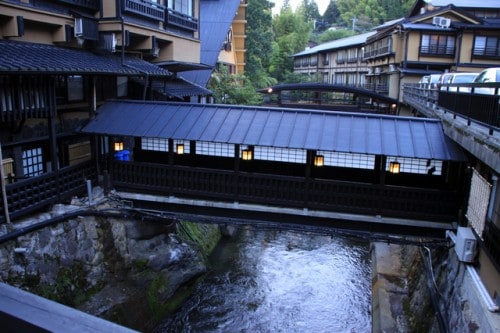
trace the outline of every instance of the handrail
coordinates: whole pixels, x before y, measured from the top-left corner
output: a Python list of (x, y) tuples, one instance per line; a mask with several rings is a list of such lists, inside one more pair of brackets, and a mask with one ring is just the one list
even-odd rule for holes
[(135, 162), (111, 161), (109, 165), (113, 186), (118, 189), (123, 189), (152, 194), (156, 193), (164, 195), (209, 199), (220, 201), (235, 201), (251, 203), (351, 213), (357, 213), (436, 221), (454, 221), (458, 209), (457, 194), (451, 191), (353, 182), (259, 173), (237, 172), (230, 170), (219, 170), (173, 165)]
[[(21, 217), (40, 209), (48, 205), (70, 198), (77, 193), (84, 192), (86, 188), (86, 180), (96, 180), (98, 174), (92, 161), (87, 161), (76, 165), (63, 168), (57, 171), (43, 174), (43, 175), (22, 180), (7, 185), (6, 189), (8, 201), (8, 211), (12, 219)], [(0, 222), (4, 223), (3, 212), (4, 208), (2, 203), (0, 207), (1, 213)]]

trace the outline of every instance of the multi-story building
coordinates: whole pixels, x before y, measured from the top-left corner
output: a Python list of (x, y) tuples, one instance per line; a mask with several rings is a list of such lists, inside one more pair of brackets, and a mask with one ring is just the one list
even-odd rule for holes
[[(407, 17), (391, 21), (377, 27), (371, 33), (322, 44), (316, 47), (294, 55), (295, 61), (295, 72), (318, 75), (318, 81), (347, 84), (362, 84), (379, 92), (386, 93), (391, 97), (401, 100), (401, 90), (404, 83), (418, 82), (423, 75), (449, 71), (466, 72), (479, 72), (484, 68), (500, 66), (500, 39), (498, 35), (500, 28), (500, 9), (497, 1), (483, 1), (479, 2), (439, 0), (429, 2), (417, 0)], [(347, 66), (351, 55), (359, 55), (361, 67), (355, 67), (359, 64), (351, 57), (353, 65), (349, 70)], [(326, 71), (324, 66), (325, 61), (332, 64)]]
[(294, 72), (304, 74), (315, 77), (317, 81), (325, 83), (362, 86), (365, 84), (365, 77), (368, 72), (368, 68), (367, 63), (363, 60), (362, 55), (363, 46), (366, 42), (367, 38), (375, 34), (375, 31), (363, 34), (340, 39), (318, 45), (301, 52), (294, 55)]
[(500, 65), (499, 33), (500, 29), (500, 9), (496, 1), (483, 1), (479, 2), (463, 1), (456, 1), (452, 3), (448, 0), (442, 0), (427, 2), (419, 0), (414, 5), (407, 18), (385, 25), (377, 30), (377, 33), (369, 38), (365, 46), (364, 57), (374, 74), (366, 80), (374, 84), (386, 84), (391, 97), (400, 99), (403, 84), (417, 82), (423, 75), (451, 71), (478, 72), (486, 68)]
[[(112, 140), (108, 138), (93, 139), (76, 132), (108, 99), (169, 100), (199, 102), (212, 94), (205, 87), (180, 77), (177, 72), (209, 68), (210, 74), (216, 62), (208, 66), (201, 61), (203, 40), (200, 35), (223, 35), (216, 48), (218, 56), (228, 31), (233, 31), (231, 41), (235, 67), (241, 71), (244, 67), (244, 17), (245, 1), (161, 0), (7, 0), (0, 2), (0, 137), (4, 179), (8, 184), (28, 179), (45, 179), (38, 186), (37, 194), (33, 196), (34, 186), (27, 186), (17, 191), (17, 197), (11, 196), (8, 203), (19, 205), (17, 212), (21, 214), (55, 202), (81, 188), (81, 177), (90, 179), (96, 174), (85, 165), (113, 151)], [(202, 29), (202, 17), (216, 17), (213, 11), (221, 7), (231, 8), (232, 13)], [(60, 175), (79, 174), (78, 186)], [(8, 219), (9, 215), (2, 206), (2, 218)]]

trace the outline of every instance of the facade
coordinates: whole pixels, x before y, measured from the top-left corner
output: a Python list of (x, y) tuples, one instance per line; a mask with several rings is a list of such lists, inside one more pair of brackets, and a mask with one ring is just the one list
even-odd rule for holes
[[(408, 17), (388, 22), (378, 27), (371, 33), (358, 36), (361, 40), (352, 37), (323, 44), (295, 55), (295, 72), (317, 75), (317, 80), (323, 82), (349, 84), (360, 84), (401, 101), (403, 84), (418, 82), (423, 75), (448, 72), (478, 72), (489, 67), (498, 67), (500, 63), (500, 10), (498, 1), (456, 1), (451, 4), (449, 0), (427, 2), (420, 0), (415, 3)], [(347, 65), (349, 61), (361, 67), (353, 66), (350, 70)], [(352, 56), (357, 54), (359, 58), (359, 63), (355, 62)], [(324, 65), (325, 61), (332, 64), (327, 70)]]
[(364, 58), (372, 69), (372, 76), (366, 79), (369, 83), (387, 85), (389, 96), (400, 99), (402, 86), (406, 83), (418, 82), (423, 75), (448, 72), (479, 72), (485, 68), (498, 66), (500, 62), (500, 54), (498, 34), (500, 30), (500, 10), (498, 6), (498, 0), (494, 6), (494, 1), (484, 1), (475, 3), (460, 1), (450, 5), (448, 1), (433, 1), (431, 5), (423, 1), (417, 1), (407, 18), (378, 28), (377, 33), (368, 39), (365, 47)]
[(367, 38), (375, 34), (375, 31), (363, 34), (345, 38), (329, 42), (315, 46), (294, 55), (294, 72), (315, 77), (316, 81), (325, 83), (358, 86), (365, 86), (365, 78), (369, 71), (367, 64), (362, 57), (363, 46), (366, 42)]
[[(97, 174), (94, 161), (102, 154), (113, 152), (112, 141), (101, 137), (99, 141), (77, 132), (108, 99), (129, 99), (192, 102), (204, 102), (212, 93), (203, 86), (178, 76), (178, 72), (212, 68), (202, 63), (201, 17), (214, 17), (210, 7), (203, 7), (206, 12), (202, 13), (202, 3), (223, 5), (234, 8), (227, 22), (213, 22), (212, 31), (222, 30), (225, 35), (234, 19), (238, 5), (244, 10), (246, 4), (238, 1), (166, 0), (114, 0), (110, 1), (52, 0), (9, 0), (0, 2), (0, 133), (3, 186), (10, 186), (6, 200), (19, 213), (9, 215), (8, 209), (1, 207), (2, 219), (14, 218), (71, 196), (85, 187), (83, 180), (94, 181)], [(233, 50), (236, 67), (242, 71), (244, 52), (243, 16), (238, 15), (233, 27)], [(221, 39), (217, 54), (223, 45)]]

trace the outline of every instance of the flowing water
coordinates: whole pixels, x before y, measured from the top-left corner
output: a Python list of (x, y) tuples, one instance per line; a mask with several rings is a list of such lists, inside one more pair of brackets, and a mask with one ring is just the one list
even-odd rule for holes
[(326, 332), (330, 333), (345, 332), (371, 332), (371, 272), (369, 246), (367, 242), (354, 241), (347, 238), (295, 231), (261, 230), (245, 226), (235, 237), (223, 239), (211, 257), (211, 270), (204, 280), (198, 285), (193, 295), (178, 312), (164, 321), (156, 332), (285, 332)]

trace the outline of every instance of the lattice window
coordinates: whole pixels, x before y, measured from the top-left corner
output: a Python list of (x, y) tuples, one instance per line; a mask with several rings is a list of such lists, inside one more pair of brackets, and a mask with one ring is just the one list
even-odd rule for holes
[(324, 165), (326, 166), (345, 167), (349, 168), (370, 169), (374, 169), (375, 163), (375, 156), (373, 155), (362, 154), (348, 153), (335, 152), (325, 151), (318, 151), (317, 155), (324, 155)]
[(306, 150), (296, 149), (281, 148), (271, 147), (259, 147), (254, 147), (254, 155), (256, 160), (263, 160), (283, 162), (300, 163), (306, 163)]
[(32, 148), (24, 150), (22, 155), (23, 167), (23, 172), (24, 176), (31, 177), (37, 176), (43, 174), (44, 170), (42, 149), (41, 146), (36, 148)]
[(234, 157), (234, 145), (232, 144), (218, 143), (199, 141), (196, 144), (196, 154), (199, 155), (215, 156), (228, 157)]
[(168, 139), (160, 138), (141, 138), (141, 150), (159, 151), (168, 152)]
[(182, 154), (189, 154), (190, 152), (190, 141), (188, 140), (174, 140), (173, 145), (174, 143), (174, 148), (175, 152), (179, 154), (180, 153), (181, 145), (182, 147)]
[(388, 155), (386, 163), (386, 171), (390, 170), (389, 169), (389, 165), (391, 161), (396, 161), (400, 163), (400, 172), (405, 173), (423, 174), (442, 175), (442, 161), (422, 159), (403, 158), (399, 157), (389, 156)]

